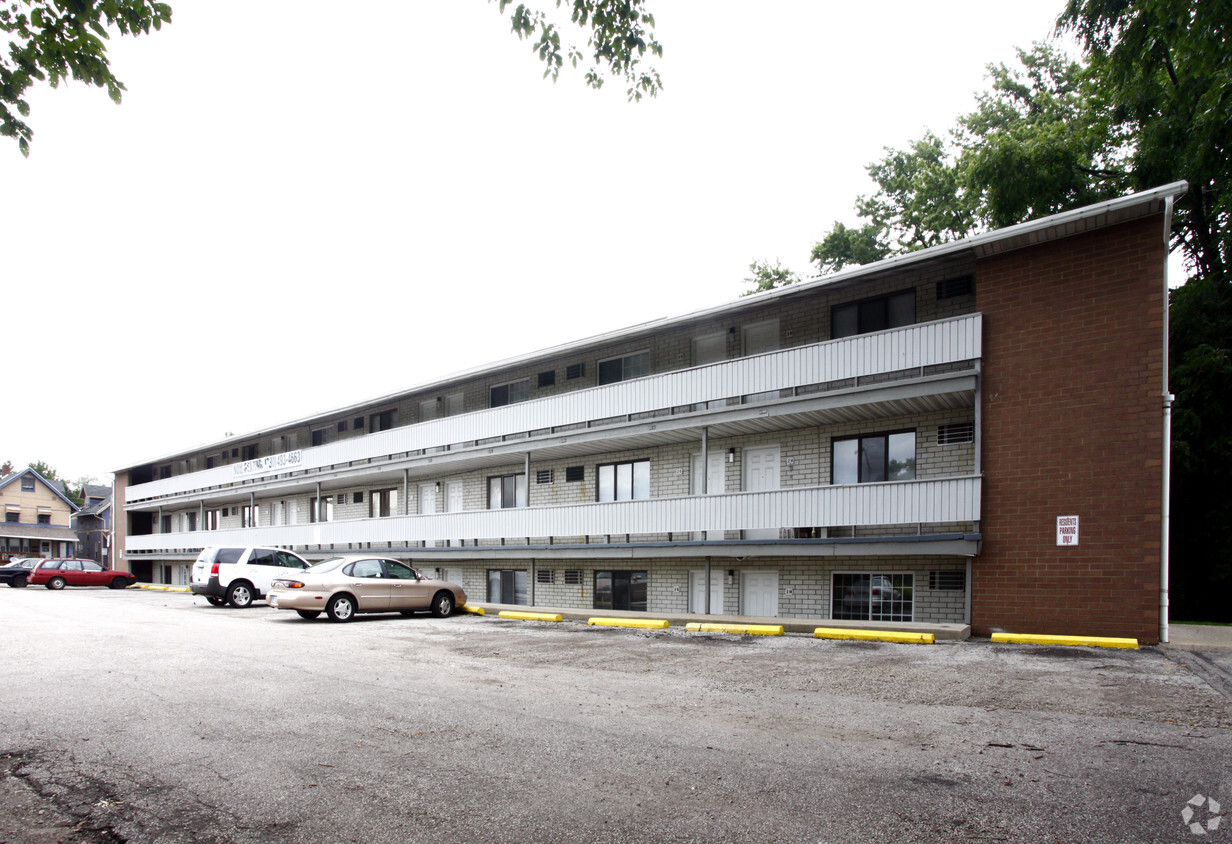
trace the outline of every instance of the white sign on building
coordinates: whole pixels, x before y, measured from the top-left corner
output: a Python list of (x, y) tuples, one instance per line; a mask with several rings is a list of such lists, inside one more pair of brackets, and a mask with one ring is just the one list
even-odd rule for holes
[(1057, 540), (1056, 544), (1059, 546), (1077, 546), (1079, 543), (1079, 516), (1073, 515), (1071, 516), (1061, 516), (1057, 517)]

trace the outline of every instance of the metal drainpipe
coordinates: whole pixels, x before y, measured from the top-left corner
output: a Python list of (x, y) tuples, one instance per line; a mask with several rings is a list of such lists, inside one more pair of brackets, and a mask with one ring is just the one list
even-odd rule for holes
[(1174, 396), (1170, 393), (1169, 370), (1169, 293), (1167, 258), (1173, 214), (1174, 196), (1165, 197), (1164, 229), (1163, 233), (1165, 252), (1163, 301), (1162, 394), (1163, 426), (1161, 541), (1160, 582), (1160, 643), (1169, 642), (1170, 492), (1170, 473), (1171, 409)]

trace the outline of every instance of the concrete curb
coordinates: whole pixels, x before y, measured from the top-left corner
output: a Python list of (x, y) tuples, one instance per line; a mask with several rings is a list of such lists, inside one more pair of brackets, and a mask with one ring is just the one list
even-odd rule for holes
[(591, 617), (587, 620), (588, 625), (595, 626), (618, 627), (646, 629), (668, 629), (670, 625), (667, 619), (644, 619)]
[(564, 617), (559, 614), (538, 613), (532, 612), (506, 611), (502, 611), (498, 613), (498, 618), (550, 622), (562, 622)]
[(991, 642), (998, 643), (1079, 646), (1134, 649), (1139, 648), (1138, 639), (1106, 637), (1030, 634), (992, 633)]
[(463, 611), (485, 617), (486, 613), (483, 607), (464, 605), (458, 609)]
[(715, 632), (742, 635), (763, 635), (780, 636), (784, 635), (784, 627), (780, 625), (763, 625), (751, 624), (747, 625), (733, 624), (698, 623), (687, 623), (686, 628), (687, 632), (704, 633), (711, 633)]
[(868, 641), (883, 641), (893, 643), (918, 644), (934, 644), (934, 635), (930, 633), (900, 632), (890, 631), (868, 630), (833, 628), (816, 628), (813, 634), (814, 638), (828, 639)]

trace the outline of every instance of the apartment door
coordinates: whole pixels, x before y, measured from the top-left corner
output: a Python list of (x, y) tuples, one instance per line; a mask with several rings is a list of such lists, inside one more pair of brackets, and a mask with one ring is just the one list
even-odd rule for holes
[(692, 365), (697, 366), (723, 361), (726, 357), (726, 333), (719, 332), (695, 337), (692, 341)]
[[(712, 452), (707, 455), (708, 470), (705, 487), (707, 495), (723, 494), (725, 490), (725, 455), (721, 452)], [(699, 452), (691, 456), (691, 489), (693, 495), (701, 495), (703, 487), (701, 470), (702, 456)], [(720, 530), (711, 530), (702, 532), (694, 532), (692, 536), (696, 540), (723, 540), (724, 532)]]
[(419, 484), (418, 493), (418, 510), (419, 514), (433, 514), (437, 512), (436, 488), (435, 483)]
[[(464, 509), (463, 498), (464, 487), (462, 481), (453, 481), (445, 483), (445, 496), (446, 512), (460, 512)], [(457, 539), (452, 539), (447, 542), (451, 546), (456, 546), (461, 545), (461, 540)]]
[(741, 573), (741, 594), (740, 599), (741, 615), (757, 617), (778, 617), (778, 572), (774, 570), (748, 570)]
[(743, 336), (744, 355), (749, 356), (779, 350), (779, 325), (778, 320), (769, 320), (744, 327)]
[[(780, 446), (776, 444), (745, 449), (743, 455), (743, 468), (744, 472), (743, 487), (745, 491), (754, 492), (770, 491), (779, 489)], [(744, 531), (744, 539), (778, 539), (780, 534), (778, 527)]]
[[(705, 614), (705, 569), (690, 570), (689, 607), (689, 612)], [(710, 583), (710, 614), (723, 614), (723, 570), (712, 567)]]

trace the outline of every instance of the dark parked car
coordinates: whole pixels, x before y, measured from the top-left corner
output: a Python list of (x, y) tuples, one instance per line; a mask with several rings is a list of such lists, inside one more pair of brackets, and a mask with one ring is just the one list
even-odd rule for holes
[(43, 558), (31, 557), (33, 558), (17, 558), (12, 560), (0, 567), (0, 583), (7, 583), (8, 587), (21, 588), (27, 585), (30, 570)]
[(104, 568), (94, 560), (75, 558), (53, 558), (39, 561), (28, 576), (28, 582), (33, 585), (45, 585), (47, 589), (58, 590), (67, 586), (105, 586), (116, 589), (123, 589), (138, 581), (131, 573)]

